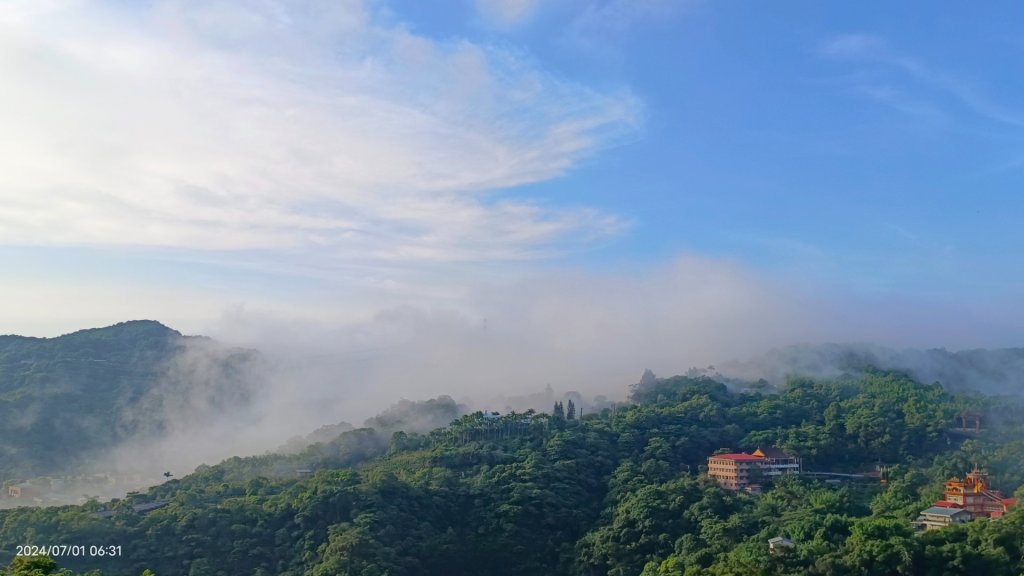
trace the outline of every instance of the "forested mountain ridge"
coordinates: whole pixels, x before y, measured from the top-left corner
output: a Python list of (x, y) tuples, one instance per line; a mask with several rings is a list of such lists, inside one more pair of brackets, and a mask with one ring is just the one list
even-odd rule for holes
[[(871, 371), (859, 377), (824, 380), (792, 378), (781, 392), (736, 392), (709, 378), (651, 379), (631, 391), (632, 404), (577, 418), (568, 410), (500, 415), (470, 414), (428, 434), (396, 432), (385, 438), (371, 429), (352, 430), (308, 449), (321, 457), (312, 478), (271, 479), (259, 473), (296, 457), (283, 455), (232, 459), (112, 505), (112, 512), (98, 513), (101, 503), (55, 509), (22, 509), (0, 512), (0, 551), (9, 557), (17, 543), (122, 544), (124, 554), (113, 558), (61, 558), (61, 564), (80, 570), (102, 568), (105, 575), (138, 574), (148, 567), (159, 575), (392, 576), (419, 575), (588, 576), (968, 574), (1017, 575), (1024, 569), (1024, 511), (1016, 509), (999, 521), (981, 521), (916, 535), (910, 527), (918, 512), (939, 497), (942, 481), (977, 464), (989, 470), (995, 485), (1008, 493), (1024, 483), (1024, 412), (1019, 399), (954, 394), (935, 384), (920, 384), (899, 373)], [(857, 472), (886, 464), (886, 480), (836, 485), (803, 478), (785, 478), (759, 495), (723, 490), (701, 472), (707, 456), (721, 449), (749, 450), (772, 444), (803, 457), (805, 470)], [(957, 416), (967, 410), (985, 415), (981, 432), (958, 431)], [(766, 540), (784, 534), (796, 544), (790, 554), (770, 555)], [(167, 502), (166, 506), (144, 514), (134, 510), (143, 501)]]
[(159, 433), (172, 415), (168, 401), (181, 392), (192, 392), (202, 386), (212, 406), (246, 402), (251, 393), (251, 380), (242, 376), (258, 358), (253, 351), (223, 348), (207, 338), (185, 336), (155, 321), (129, 321), (108, 327), (84, 330), (51, 339), (0, 335), (0, 447), (0, 479), (14, 480), (75, 470), (91, 457), (127, 438)]
[(764, 378), (772, 382), (781, 383), (789, 373), (822, 378), (831, 378), (843, 374), (860, 373), (866, 370), (879, 369), (904, 372), (921, 382), (939, 382), (949, 389), (959, 391), (973, 390), (991, 394), (1020, 394), (1024, 389), (1024, 348), (976, 349), (953, 351), (939, 348), (927, 349), (898, 349), (872, 344), (831, 343), (812, 345), (795, 345), (771, 350), (762, 356), (744, 361), (730, 361), (719, 365), (720, 371), (727, 376), (754, 379)]

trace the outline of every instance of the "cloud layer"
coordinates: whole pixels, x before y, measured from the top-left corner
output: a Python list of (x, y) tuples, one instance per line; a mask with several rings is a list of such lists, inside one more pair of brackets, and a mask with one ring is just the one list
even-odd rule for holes
[[(462, 399), (540, 391), (548, 383), (563, 391), (573, 389), (619, 397), (647, 366), (664, 375), (683, 372), (690, 367), (760, 353), (774, 345), (820, 339), (828, 330), (826, 317), (832, 313), (825, 302), (808, 299), (805, 294), (756, 274), (739, 264), (688, 256), (664, 265), (604, 274), (574, 270), (537, 272), (517, 281), (471, 286), (460, 308), (414, 304), (383, 308), (369, 318), (353, 321), (297, 322), (294, 317), (275, 318), (255, 310), (237, 311), (210, 328), (210, 334), (227, 342), (277, 352), (295, 359), (294, 364), (321, 376), (301, 377), (302, 387), (288, 388), (286, 396), (312, 410), (329, 410), (351, 420), (350, 409), (365, 415), (367, 403), (378, 409), (399, 398), (421, 399), (446, 394)], [(286, 406), (285, 397), (274, 399), (274, 406)]]
[(463, 41), (440, 42), (413, 34), (371, 3), (306, 1), (293, 3), (173, 0), (146, 4), (109, 4), (84, 0), (72, 3), (14, 2), (0, 8), (0, 72), (7, 88), (0, 93), (4, 129), (0, 138), (0, 242), (7, 244), (150, 246), (221, 250), (320, 250), (326, 259), (369, 262), (437, 262), (526, 259), (548, 254), (563, 240), (617, 233), (626, 224), (615, 217), (585, 208), (555, 208), (526, 200), (496, 199), (485, 192), (558, 176), (585, 156), (635, 129), (639, 105), (629, 93), (600, 93), (550, 75), (522, 54)]
[[(986, 120), (1015, 129), (1024, 128), (1024, 115), (1019, 111), (996, 100), (982, 87), (956, 74), (935, 67), (919, 59), (902, 53), (881, 37), (869, 34), (843, 34), (826, 39), (818, 48), (822, 57), (853, 63), (864, 68), (852, 86), (856, 91), (880, 103), (917, 116), (927, 116), (937, 119), (949, 115), (958, 107)], [(872, 66), (895, 73), (888, 76), (869, 72)]]
[(538, 9), (540, 2), (536, 0), (472, 0), (475, 8), (487, 21), (500, 26), (512, 26), (520, 24), (529, 19)]

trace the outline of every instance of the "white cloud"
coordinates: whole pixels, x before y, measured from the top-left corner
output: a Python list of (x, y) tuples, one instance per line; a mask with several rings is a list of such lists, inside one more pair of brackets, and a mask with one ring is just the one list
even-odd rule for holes
[(536, 12), (540, 4), (539, 0), (473, 0), (477, 11), (489, 22), (499, 26), (506, 27), (518, 25), (530, 19)]
[(876, 54), (886, 49), (885, 41), (876, 36), (867, 34), (843, 34), (828, 39), (821, 44), (820, 49), (821, 55), (831, 57), (859, 58)]
[[(560, 390), (575, 389), (620, 396), (647, 366), (666, 376), (725, 359), (760, 353), (774, 345), (820, 339), (828, 330), (829, 303), (810, 299), (800, 290), (765, 278), (739, 263), (688, 256), (664, 264), (602, 274), (578, 270), (536, 271), (518, 280), (468, 285), (458, 307), (417, 303), (379, 308), (374, 315), (347, 322), (343, 318), (325, 319), (334, 307), (326, 301), (306, 303), (325, 317), (321, 322), (297, 321), (294, 316), (271, 315), (254, 308), (233, 312), (206, 332), (222, 340), (266, 350), (322, 358), (332, 370), (324, 366), (323, 391), (316, 378), (308, 379), (306, 392), (317, 398), (335, 398), (320, 405), (337, 410), (364, 409), (367, 402), (383, 406), (399, 397), (424, 398), (440, 394), (481, 398), (500, 393), (509, 394), (540, 390), (549, 381)], [(346, 379), (331, 377), (344, 368), (354, 370)]]
[(559, 30), (556, 39), (571, 49), (612, 56), (623, 42), (641, 26), (669, 22), (681, 13), (701, 4), (701, 0), (549, 0), (543, 3), (536, 0), (469, 0), (481, 24), (493, 30), (514, 33), (534, 23), (543, 22), (553, 30)]
[(567, 27), (566, 37), (573, 43), (591, 50), (602, 51), (609, 49), (609, 42), (619, 41), (639, 24), (643, 24), (668, 21), (682, 10), (691, 8), (697, 0), (584, 0), (575, 12)]
[(819, 54), (823, 57), (883, 66), (898, 71), (903, 77), (904, 83), (918, 90), (931, 93), (932, 103), (922, 97), (912, 97), (892, 86), (874, 81), (858, 81), (855, 89), (873, 100), (910, 114), (935, 118), (944, 118), (943, 107), (937, 103), (945, 98), (952, 98), (969, 111), (988, 120), (1017, 128), (1024, 127), (1024, 113), (1003, 104), (992, 97), (982, 88), (956, 75), (936, 68), (916, 58), (905, 55), (894, 49), (882, 38), (868, 34), (845, 34), (827, 39), (820, 45)]
[(551, 208), (525, 201), (491, 201), (484, 192), (559, 176), (581, 158), (634, 129), (638, 103), (627, 93), (600, 93), (549, 75), (521, 55), (467, 42), (439, 42), (412, 34), (400, 25), (383, 23), (363, 1), (258, 2), (169, 0), (145, 5), (80, 0), (72, 3), (15, 2), (0, 8), (0, 124), (0, 244), (164, 246), (197, 249), (316, 249), (329, 258), (376, 262), (526, 259), (545, 254), (569, 238), (617, 233), (625, 224), (614, 216), (587, 209)]
[(316, 322), (254, 309), (239, 310), (210, 325), (206, 333), (224, 341), (309, 360), (297, 363), (309, 372), (302, 389), (289, 392), (307, 394), (321, 410), (347, 412), (344, 418), (356, 418), (403, 397), (421, 399), (443, 394), (480, 400), (494, 395), (536, 392), (549, 382), (557, 389), (621, 397), (647, 366), (662, 376), (684, 373), (688, 368), (757, 356), (770, 349), (800, 343), (866, 341), (901, 347), (959, 347), (996, 345), (1020, 333), (1019, 322), (1005, 314), (1007, 299), (982, 305), (887, 297), (866, 298), (843, 286), (824, 286), (797, 275), (781, 279), (770, 277), (738, 262), (690, 255), (652, 266), (640, 266), (601, 273), (578, 270), (536, 271), (512, 282), (471, 284), (457, 306), (417, 303), (377, 308), (374, 314), (347, 321), (342, 317), (326, 318), (335, 307), (328, 301), (304, 303), (322, 316)]

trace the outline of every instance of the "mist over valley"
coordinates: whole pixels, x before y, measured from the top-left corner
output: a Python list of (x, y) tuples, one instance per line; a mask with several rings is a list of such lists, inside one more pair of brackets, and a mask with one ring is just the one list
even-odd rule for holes
[[(467, 369), (463, 357), (435, 358), (430, 371), (414, 374), (423, 353), (398, 344), (353, 352), (321, 346), (304, 351), (294, 343), (284, 350), (237, 347), (205, 337), (184, 335), (155, 321), (131, 321), (104, 328), (88, 329), (55, 338), (0, 337), (5, 444), (2, 475), (7, 486), (35, 480), (37, 488), (34, 498), (5, 499), (4, 506), (79, 503), (90, 497), (117, 498), (233, 457), (278, 453), (291, 458), (245, 474), (282, 478), (329, 464), (331, 447), (343, 434), (362, 429), (370, 455), (384, 449), (395, 432), (424, 435), (472, 412), (504, 414), (547, 411), (557, 402), (572, 402), (581, 416), (625, 405), (633, 379), (594, 376), (584, 366), (566, 381), (521, 381), (503, 386), (501, 363), (490, 363), (491, 371)], [(802, 377), (825, 379), (856, 376), (878, 370), (903, 372), (920, 382), (937, 382), (950, 391), (1019, 396), (1024, 364), (1023, 349), (899, 350), (869, 344), (822, 344), (782, 347), (746, 360), (726, 359), (682, 371), (687, 377), (712, 377), (737, 391), (785, 389), (787, 379)], [(396, 373), (393, 366), (405, 364), (410, 367)], [(621, 367), (635, 375), (636, 367)]]

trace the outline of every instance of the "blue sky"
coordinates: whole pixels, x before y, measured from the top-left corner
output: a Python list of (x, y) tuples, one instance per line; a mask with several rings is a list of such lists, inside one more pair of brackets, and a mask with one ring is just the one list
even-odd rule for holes
[(971, 297), (987, 291), (1014, 292), (1022, 288), (1021, 195), (1015, 193), (1024, 172), (1024, 110), (1013, 109), (1021, 99), (1020, 63), (1024, 44), (1013, 29), (1022, 12), (1020, 5), (934, 7), (916, 3), (824, 7), (814, 2), (763, 4), (665, 2), (656, 15), (642, 15), (608, 33), (609, 42), (581, 43), (564, 31), (577, 13), (540, 6), (513, 26), (477, 20), (469, 2), (447, 2), (445, 13), (410, 1), (395, 6), (407, 10), (412, 27), (425, 32), (517, 44), (564, 75), (600, 85), (628, 85), (644, 103), (644, 124), (634, 141), (588, 160), (568, 176), (524, 188), (524, 193), (600, 206), (630, 219), (636, 225), (619, 240), (594, 252), (590, 261), (660, 259), (685, 250), (739, 258), (770, 270), (795, 268), (872, 290), (934, 290), (941, 283), (950, 294)]
[[(823, 9), (817, 2), (783, 4), (705, 3), (679, 9), (666, 20), (639, 22), (611, 48), (596, 51), (535, 33), (529, 21), (511, 35), (566, 72), (599, 82), (621, 82), (635, 90), (645, 105), (645, 124), (636, 141), (599, 156), (565, 178), (536, 185), (537, 193), (579, 199), (628, 216), (637, 225), (620, 241), (594, 255), (594, 260), (663, 258), (681, 249), (737, 257), (766, 269), (811, 271), (829, 280), (884, 291), (942, 290), (963, 297), (1019, 291), (1022, 286), (1021, 195), (1016, 193), (1024, 173), (1023, 112), (1013, 108), (1021, 100), (1020, 67), (1023, 45), (1012, 29), (1022, 10), (1008, 4), (984, 14), (975, 7), (937, 10), (915, 3)], [(422, 16), (424, 29), (443, 25)], [(469, 34), (490, 35), (478, 27)]]
[[(748, 349), (818, 339), (851, 339), (947, 346), (1019, 344), (1024, 270), (1024, 105), (1024, 44), (1016, 30), (1024, 8), (1011, 2), (974, 6), (925, 3), (723, 3), (656, 0), (359, 0), (243, 3), (173, 0), (159, 3), (82, 2), (65, 5), (14, 1), (0, 10), (0, 70), (18, 88), (0, 97), (8, 128), (0, 143), (0, 260), (7, 331), (44, 335), (135, 317), (153, 317), (190, 331), (216, 331), (244, 316), (347, 322), (400, 306), (458, 310), (470, 318), (500, 315), (494, 295), (579, 274), (602, 295), (629, 293), (637, 317), (658, 318), (658, 306), (688, 308), (685, 286), (718, 277), (725, 297), (686, 323), (708, 327), (757, 301), (804, 317), (751, 318), (752, 326), (767, 322), (766, 336)], [(635, 295), (666, 295), (660, 304)], [(612, 304), (595, 300), (591, 315)]]

